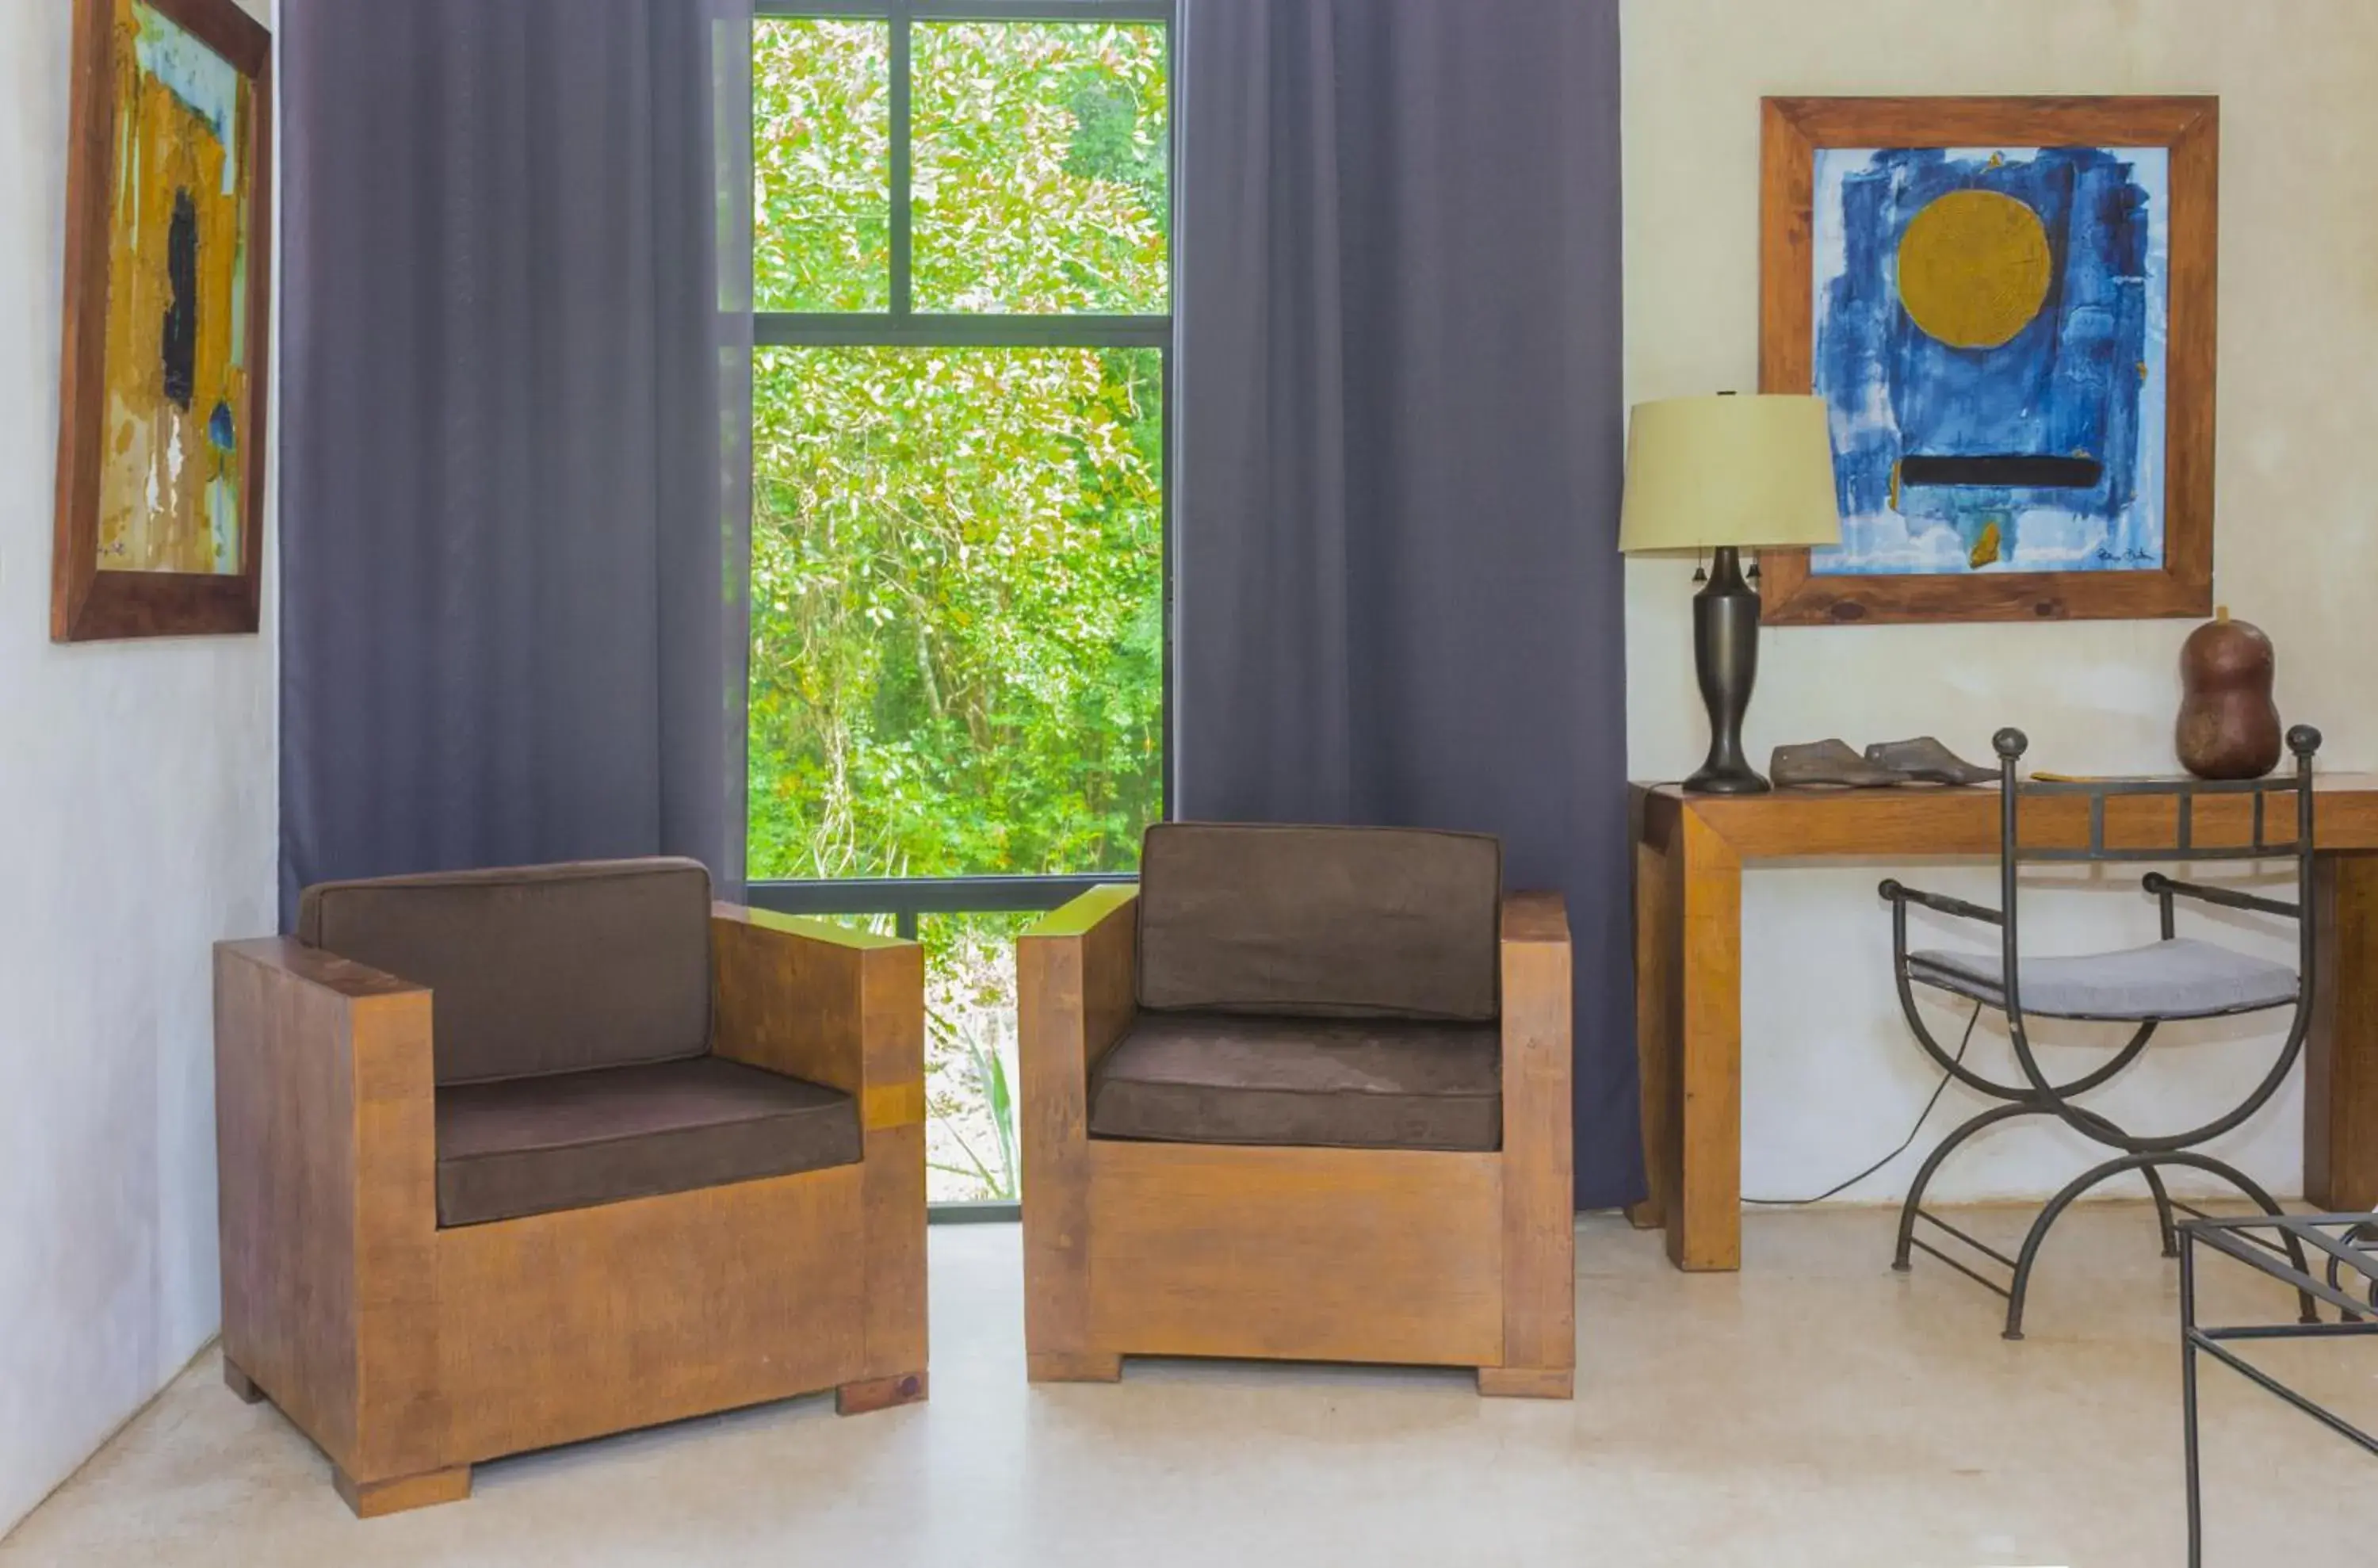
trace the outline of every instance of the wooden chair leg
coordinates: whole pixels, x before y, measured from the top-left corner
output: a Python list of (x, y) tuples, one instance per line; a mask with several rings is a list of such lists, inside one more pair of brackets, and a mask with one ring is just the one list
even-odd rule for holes
[(1082, 1352), (1078, 1353), (1032, 1353), (1027, 1356), (1027, 1374), (1030, 1381), (1037, 1382), (1112, 1382), (1120, 1380), (1122, 1357), (1118, 1355)]
[(1478, 1386), (1481, 1396), (1554, 1399), (1567, 1400), (1574, 1397), (1574, 1370), (1568, 1368), (1482, 1368), (1477, 1369)]
[(248, 1375), (227, 1357), (222, 1359), (223, 1377), (226, 1386), (245, 1403), (255, 1404), (265, 1399), (266, 1395)]
[(836, 1413), (842, 1416), (862, 1415), (898, 1405), (926, 1401), (929, 1392), (928, 1374), (921, 1371), (841, 1384), (836, 1390)]
[(472, 1466), (464, 1465), (408, 1477), (360, 1483), (342, 1469), (332, 1468), (335, 1490), (359, 1519), (367, 1519), (427, 1506), (466, 1500), (471, 1494)]

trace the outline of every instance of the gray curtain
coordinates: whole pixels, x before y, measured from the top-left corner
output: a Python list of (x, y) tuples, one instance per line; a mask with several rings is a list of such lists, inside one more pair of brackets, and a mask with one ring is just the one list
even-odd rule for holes
[(1565, 890), (1576, 945), (1576, 1171), (1579, 1206), (1612, 1206), (1642, 1194), (1632, 1028), (1622, 576), (1615, 548), (1622, 449), (1618, 23), (1615, 0), (1184, 0), (1178, 101), (1181, 144), (1176, 675), (1177, 815), (1434, 826), (1498, 833), (1511, 885)]
[(285, 8), (282, 61), (285, 112), (281, 567), (283, 923), (303, 884), (328, 877), (654, 852), (699, 856), (730, 897), (741, 887), (749, 410), (750, 0), (306, 0)]

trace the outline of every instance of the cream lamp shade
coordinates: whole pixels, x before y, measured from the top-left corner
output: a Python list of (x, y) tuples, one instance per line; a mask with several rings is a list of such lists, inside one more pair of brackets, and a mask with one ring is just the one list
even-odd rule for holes
[(1719, 394), (1669, 399), (1636, 404), (1631, 413), (1619, 549), (1628, 553), (1704, 550), (1723, 547), (1801, 547), (1838, 543), (1841, 532), (1825, 404), (1816, 396)]

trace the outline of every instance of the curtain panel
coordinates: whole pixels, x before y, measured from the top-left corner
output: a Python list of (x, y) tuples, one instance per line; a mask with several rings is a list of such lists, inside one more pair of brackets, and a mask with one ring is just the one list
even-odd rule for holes
[(1616, 1205), (1642, 1195), (1632, 1014), (1622, 577), (1615, 544), (1622, 449), (1618, 22), (1615, 0), (1183, 0), (1179, 73), (1180, 395), (1175, 519), (1177, 815), (1196, 818), (1428, 826), (1490, 831), (1504, 838), (1509, 886), (1563, 890), (1576, 944), (1576, 1186), (1580, 1207)]
[(662, 851), (702, 858), (727, 897), (741, 886), (750, 344), (750, 0), (305, 0), (284, 16), (284, 231), (281, 503), (282, 886), (284, 927), (303, 885), (325, 878)]

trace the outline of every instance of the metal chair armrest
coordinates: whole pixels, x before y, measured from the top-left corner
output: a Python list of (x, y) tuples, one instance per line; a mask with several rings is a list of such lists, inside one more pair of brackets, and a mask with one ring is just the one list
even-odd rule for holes
[(2227, 908), (2266, 913), (2289, 918), (2301, 918), (2300, 904), (2224, 888), (2174, 879), (2160, 873), (2149, 873), (2142, 880), (2143, 890), (2168, 901), (2174, 897), (2183, 897)]
[(1976, 921), (1995, 926), (2004, 926), (2005, 921), (2000, 911), (1952, 897), (1908, 887), (1894, 879), (1886, 879), (1878, 887), (1880, 897), (1896, 904), (1913, 903), (1944, 914)]

